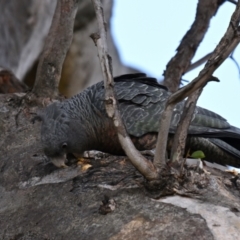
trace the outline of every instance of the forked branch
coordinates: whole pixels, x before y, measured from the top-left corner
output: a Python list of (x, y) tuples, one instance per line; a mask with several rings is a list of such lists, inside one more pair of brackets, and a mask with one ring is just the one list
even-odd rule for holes
[[(208, 81), (218, 81), (218, 79), (212, 77), (213, 72), (217, 69), (236, 47), (240, 40), (240, 31), (239, 27), (240, 17), (240, 3), (239, 1), (234, 12), (232, 15), (228, 28), (226, 32), (221, 40), (210, 57), (207, 63), (203, 69), (199, 74), (197, 78), (196, 78), (190, 83), (175, 93), (171, 95), (167, 103), (166, 107), (165, 112), (172, 110), (174, 105), (185, 98), (193, 94), (194, 97), (187, 103), (189, 105), (190, 103), (194, 105), (196, 102), (201, 92), (201, 89), (206, 85)], [(181, 127), (181, 132), (179, 136), (186, 139), (187, 131), (189, 124), (184, 126), (185, 127)], [(162, 160), (157, 158), (159, 156), (155, 156), (154, 161), (158, 164), (162, 162)], [(180, 145), (178, 149), (172, 150), (176, 153), (180, 151)], [(176, 138), (174, 141), (178, 141)], [(191, 114), (192, 116), (193, 109)], [(174, 145), (177, 146), (177, 144)]]
[(209, 27), (211, 18), (215, 15), (220, 5), (221, 5), (219, 0), (199, 0), (198, 2), (196, 14), (195, 19), (191, 27), (182, 39), (180, 44), (176, 50), (177, 52), (173, 58), (169, 62), (164, 73), (165, 78), (164, 83), (172, 93), (178, 90), (180, 81), (182, 76), (187, 70), (191, 63), (191, 60), (194, 56), (197, 50), (199, 45), (203, 39)]
[[(211, 18), (215, 15), (220, 5), (218, 0), (199, 0), (195, 19), (189, 31), (186, 33), (177, 49), (176, 55), (170, 60), (164, 73), (165, 77), (164, 82), (171, 92), (176, 92), (180, 83), (182, 75), (186, 72), (197, 49), (199, 45), (203, 39), (206, 32), (209, 26)], [(174, 107), (175, 104), (167, 104), (165, 110), (162, 114), (160, 121), (159, 135), (156, 148), (156, 152), (154, 160), (154, 165), (161, 169), (165, 164), (166, 148), (169, 129)]]
[(156, 179), (157, 175), (156, 169), (154, 168), (153, 164), (144, 158), (135, 147), (132, 142), (126, 131), (125, 127), (122, 121), (120, 113), (118, 109), (118, 103), (114, 91), (114, 82), (112, 74), (111, 58), (108, 53), (107, 47), (106, 34), (106, 24), (104, 18), (103, 8), (100, 0), (92, 0), (96, 14), (99, 30), (99, 34), (92, 34), (91, 36), (95, 43), (98, 49), (98, 53), (100, 61), (104, 79), (105, 95), (105, 105), (106, 111), (109, 117), (112, 118), (115, 128), (117, 132), (119, 141), (124, 151), (132, 163), (138, 170), (142, 174), (143, 174), (147, 180)]

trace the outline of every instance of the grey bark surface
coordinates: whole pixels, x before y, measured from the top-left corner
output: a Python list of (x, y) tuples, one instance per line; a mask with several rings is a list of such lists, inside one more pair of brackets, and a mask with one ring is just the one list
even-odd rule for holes
[[(75, 32), (72, 44), (70, 48), (63, 66), (62, 81), (63, 86), (59, 86), (64, 94), (70, 96), (74, 95), (80, 91), (80, 90), (92, 85), (98, 80), (103, 79), (99, 59), (97, 55), (97, 51), (92, 40), (90, 39), (90, 35), (98, 31), (97, 22), (95, 18), (95, 14), (91, 1), (87, 1), (88, 3), (81, 7), (79, 7), (79, 15), (77, 15), (75, 26)], [(117, 49), (114, 43), (113, 38), (110, 31), (111, 26), (109, 24), (108, 29), (108, 34), (107, 39), (109, 54), (112, 58), (113, 75), (116, 76), (127, 73), (138, 72), (138, 70), (126, 66), (121, 63), (120, 57)], [(106, 22), (110, 23), (110, 19), (112, 14), (112, 9), (113, 1), (109, 0), (105, 0), (103, 3), (104, 11)], [(84, 22), (79, 23), (80, 14), (84, 14), (82, 13), (86, 12), (93, 18), (87, 23), (89, 24), (84, 24)], [(82, 19), (86, 19), (83, 16)]]
[[(40, 144), (40, 123), (32, 124), (30, 121), (34, 112), (38, 111), (38, 107), (29, 107), (20, 93), (9, 95), (0, 95), (0, 157), (0, 239), (121, 239), (237, 239), (240, 219), (239, 208), (240, 210), (239, 191), (231, 181), (231, 174), (214, 170), (205, 182), (199, 182), (199, 188), (203, 190), (201, 195), (197, 195), (196, 198), (187, 198), (176, 196), (155, 200), (149, 198), (143, 187), (144, 179), (129, 162), (126, 157), (117, 157), (111, 156), (95, 160), (89, 160), (89, 164), (93, 166), (87, 171), (73, 163), (68, 169), (58, 169), (46, 161)], [(98, 212), (105, 194), (116, 202), (116, 209), (107, 215), (103, 215)], [(237, 183), (239, 188), (239, 179)]]
[[(57, 0), (22, 0), (24, 1), (12, 0), (8, 1), (4, 0), (0, 0), (0, 22), (1, 26), (0, 31), (1, 36), (0, 41), (0, 66), (10, 70), (22, 81), (26, 82), (32, 87), (36, 74), (36, 65), (43, 49), (45, 40), (49, 30), (56, 5)], [(74, 29), (74, 37), (63, 66), (60, 88), (61, 93), (67, 96), (71, 96), (100, 80), (99, 76), (102, 76), (101, 70), (96, 51), (94, 45), (89, 37), (91, 33), (96, 32), (97, 28), (97, 24), (95, 17), (94, 10), (90, 0), (79, 1), (78, 8)], [(138, 70), (122, 65), (118, 52), (112, 38), (109, 25), (109, 32), (108, 41), (109, 51), (113, 59), (113, 71), (114, 75), (120, 75), (124, 73), (136, 72)], [(104, 0), (104, 8), (107, 20), (111, 18), (113, 0)]]
[(56, 0), (40, 0), (42, 1), (26, 0), (21, 1), (15, 0), (1, 0), (0, 3), (1, 7), (0, 12), (0, 22), (1, 26), (0, 31), (1, 35), (0, 46), (0, 65), (4, 68), (12, 70), (19, 79), (22, 80), (39, 56), (43, 48), (45, 37), (47, 36), (51, 23), (56, 4)]
[(48, 35), (45, 40), (45, 44), (41, 55), (38, 63), (37, 72), (34, 85), (32, 91), (35, 95), (43, 97), (47, 97), (51, 96), (53, 98), (59, 96), (59, 84), (61, 76), (63, 63), (72, 41), (75, 18), (77, 12), (78, 6), (78, 0), (59, 0), (57, 4)]

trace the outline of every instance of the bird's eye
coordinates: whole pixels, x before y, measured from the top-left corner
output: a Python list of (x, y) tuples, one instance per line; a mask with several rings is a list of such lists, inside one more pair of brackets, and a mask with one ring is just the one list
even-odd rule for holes
[(63, 149), (66, 149), (67, 147), (67, 143), (63, 143), (62, 146)]

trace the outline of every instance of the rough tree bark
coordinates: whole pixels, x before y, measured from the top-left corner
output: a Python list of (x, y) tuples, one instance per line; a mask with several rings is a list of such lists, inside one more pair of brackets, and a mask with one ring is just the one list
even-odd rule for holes
[[(50, 29), (48, 34), (43, 52), (38, 65), (36, 78), (34, 86), (32, 92), (36, 95), (43, 97), (56, 97), (59, 93), (58, 89), (61, 75), (63, 62), (66, 56), (68, 50), (72, 41), (73, 33), (73, 29), (75, 17), (77, 10), (77, 0), (58, 0), (57, 4)], [(58, 50), (61, 49), (61, 51)]]
[(177, 129), (175, 133), (174, 140), (172, 146), (170, 158), (169, 165), (172, 165), (173, 162), (175, 166), (181, 166), (181, 175), (183, 170), (182, 166), (184, 165), (184, 160), (182, 159), (184, 155), (185, 147), (187, 136), (187, 131), (192, 119), (192, 116), (196, 106), (196, 103), (203, 89), (198, 89), (194, 94), (190, 95), (187, 100), (180, 121), (179, 121)]
[(164, 85), (166, 85), (171, 92), (175, 92), (179, 89), (180, 81), (182, 76), (186, 71), (190, 65), (191, 61), (194, 56), (199, 45), (202, 41), (209, 27), (211, 18), (215, 15), (218, 9), (223, 2), (224, 1), (214, 0), (209, 1), (205, 0), (199, 0), (198, 3), (195, 19), (190, 29), (185, 35), (181, 41), (180, 45), (178, 46), (176, 55), (171, 59), (167, 65), (166, 69), (164, 73)]
[[(239, 213), (240, 205), (239, 180), (229, 173), (214, 169), (206, 169), (213, 172), (205, 182), (199, 182), (197, 178), (195, 180), (204, 193), (191, 198), (173, 196), (158, 200), (152, 200), (144, 192), (144, 180), (130, 163), (126, 157), (109, 157), (96, 160), (90, 158), (88, 163), (92, 166), (87, 172), (73, 164), (67, 169), (57, 169), (46, 161), (40, 144), (40, 123), (31, 124), (32, 113), (37, 111), (38, 107), (22, 105), (22, 97), (15, 94), (9, 95), (0, 95), (0, 193), (0, 239), (8, 240), (13, 239), (29, 240), (54, 239), (79, 239), (83, 240), (92, 239), (148, 239), (153, 238), (160, 239), (216, 239), (220, 240), (233, 239), (238, 239), (240, 217)], [(116, 201), (116, 208), (113, 212), (103, 216), (98, 211), (105, 196)]]
[(9, 0), (1, 0), (0, 3), (1, 7), (0, 12), (0, 20), (1, 26), (0, 31), (1, 35), (0, 44), (0, 64), (2, 68), (10, 69), (21, 81), (39, 56), (43, 48), (45, 38), (48, 33), (51, 22), (57, 1), (55, 0), (51, 1), (45, 0), (40, 1), (28, 0), (19, 1), (15, 0), (7, 1)]

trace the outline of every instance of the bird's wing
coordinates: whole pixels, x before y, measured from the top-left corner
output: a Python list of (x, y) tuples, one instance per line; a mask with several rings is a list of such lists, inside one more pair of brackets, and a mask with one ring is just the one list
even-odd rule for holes
[[(114, 87), (119, 103), (119, 108), (128, 133), (133, 136), (138, 137), (150, 132), (157, 132), (159, 123), (158, 123), (160, 115), (164, 108), (169, 93), (167, 92), (166, 87), (161, 85), (157, 83), (156, 79), (152, 78), (145, 77), (145, 74), (138, 74), (128, 75), (129, 74), (115, 78), (115, 83)], [(99, 111), (103, 113), (105, 112), (104, 99), (104, 87), (103, 82), (99, 82), (91, 87), (88, 91), (88, 95), (94, 105)]]
[[(158, 132), (160, 115), (163, 111), (169, 95), (164, 86), (161, 85), (152, 81), (151, 84), (146, 83), (148, 78), (143, 78), (144, 82), (139, 82), (139, 79), (133, 80), (116, 82), (115, 87), (117, 97), (119, 101), (120, 109), (125, 125), (129, 134), (138, 137), (150, 132)], [(230, 124), (224, 118), (217, 114), (204, 108), (196, 107), (188, 134), (203, 136), (205, 134), (214, 137), (214, 133), (218, 136), (221, 135), (228, 134), (227, 129), (230, 129)], [(180, 102), (175, 106), (171, 122), (170, 133), (174, 133), (181, 116), (185, 102)]]
[[(169, 96), (169, 94), (165, 87), (157, 83), (156, 79), (146, 77), (146, 75), (139, 73), (140, 74), (125, 75), (115, 78), (115, 91), (119, 102), (119, 106), (122, 117), (128, 132), (131, 136), (139, 137), (147, 133), (154, 132), (158, 132), (159, 126), (159, 120)], [(196, 107), (191, 124), (188, 131), (189, 135), (213, 138), (228, 138), (227, 143), (231, 145), (236, 144), (238, 151), (240, 147), (239, 140), (237, 143), (233, 140), (233, 144), (229, 141), (233, 138), (240, 140), (240, 129), (232, 127), (223, 117), (211, 111), (200, 107)], [(92, 92), (95, 94), (95, 99), (99, 99), (94, 101), (100, 111), (105, 111), (104, 104), (104, 88), (102, 82), (95, 85), (95, 87)], [(177, 104), (174, 109), (172, 120), (171, 119), (170, 133), (175, 133), (177, 125), (180, 119), (184, 105), (184, 101)]]
[(159, 125), (159, 119), (162, 112), (165, 106), (165, 103), (168, 97), (168, 93), (165, 88), (158, 84), (158, 87), (151, 85), (141, 83), (143, 82), (132, 81), (130, 82), (117, 82), (115, 85), (116, 94), (119, 101), (119, 105), (121, 114), (126, 127), (129, 134), (138, 137), (150, 132), (157, 132)]

